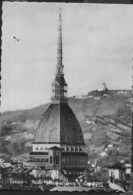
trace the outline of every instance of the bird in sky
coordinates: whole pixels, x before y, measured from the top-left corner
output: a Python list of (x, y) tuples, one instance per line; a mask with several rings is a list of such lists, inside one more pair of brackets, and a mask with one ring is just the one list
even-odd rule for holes
[(20, 39), (15, 37), (14, 35), (13, 37), (16, 41), (20, 41)]

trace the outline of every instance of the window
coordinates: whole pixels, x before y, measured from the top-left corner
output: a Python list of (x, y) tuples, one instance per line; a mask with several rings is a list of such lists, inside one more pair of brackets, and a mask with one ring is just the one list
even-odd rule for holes
[(80, 148), (80, 152), (82, 152), (82, 148)]
[(52, 156), (50, 156), (50, 164), (52, 164)]
[(56, 156), (55, 160), (57, 165), (58, 163), (59, 165), (59, 156)]
[(38, 146), (37, 148), (36, 146), (35, 150), (39, 150)]
[(43, 147), (41, 147), (40, 150), (43, 150)]
[(71, 146), (71, 151), (74, 152), (74, 148), (72, 147)]
[(41, 159), (42, 162), (48, 162), (48, 159)]
[(62, 158), (62, 162), (65, 162), (65, 158), (63, 156)]
[(40, 159), (36, 159), (36, 162), (40, 162)]
[(62, 151), (65, 151), (65, 148), (62, 148)]
[(120, 171), (121, 176), (121, 180), (124, 180), (124, 174), (121, 172)]
[(78, 148), (76, 146), (75, 151), (78, 151)]
[(115, 178), (115, 172), (112, 171), (111, 173), (111, 177)]
[(66, 150), (69, 151), (69, 148), (67, 146)]
[(69, 157), (69, 163), (72, 163), (73, 158), (71, 157)]

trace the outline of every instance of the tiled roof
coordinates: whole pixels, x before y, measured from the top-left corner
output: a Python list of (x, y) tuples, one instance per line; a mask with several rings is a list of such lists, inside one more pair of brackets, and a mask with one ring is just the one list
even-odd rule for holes
[(35, 139), (35, 143), (54, 143), (73, 144), (84, 144), (84, 140), (81, 128), (79, 123), (75, 115), (67, 103), (61, 103), (59, 104), (51, 104), (43, 115), (43, 116), (39, 124), (38, 128), (36, 132)]

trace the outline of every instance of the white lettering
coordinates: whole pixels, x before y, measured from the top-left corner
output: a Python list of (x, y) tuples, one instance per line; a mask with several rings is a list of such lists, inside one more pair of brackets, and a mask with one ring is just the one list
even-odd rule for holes
[(40, 180), (36, 181), (32, 180), (32, 182), (31, 180), (32, 184), (42, 184), (42, 181)]
[(23, 181), (17, 180), (9, 179), (10, 183), (13, 184), (23, 184)]

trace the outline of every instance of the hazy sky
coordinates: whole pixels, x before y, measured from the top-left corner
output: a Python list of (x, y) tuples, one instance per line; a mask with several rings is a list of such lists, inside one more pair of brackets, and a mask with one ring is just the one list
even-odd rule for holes
[[(41, 3), (19, 2), (3, 2), (3, 14), (2, 18), (3, 22), (2, 29), (2, 111), (30, 108), (49, 102), (51, 95), (51, 83), (53, 83), (57, 60), (58, 23), (59, 7), (62, 7), (63, 33), (63, 60), (65, 76), (68, 86), (68, 94), (69, 96), (82, 94), (98, 88), (98, 87), (102, 82), (106, 82), (109, 89), (131, 89), (131, 63), (133, 47), (133, 5), (89, 4)], [(21, 41), (16, 41), (13, 36), (17, 37)]]

